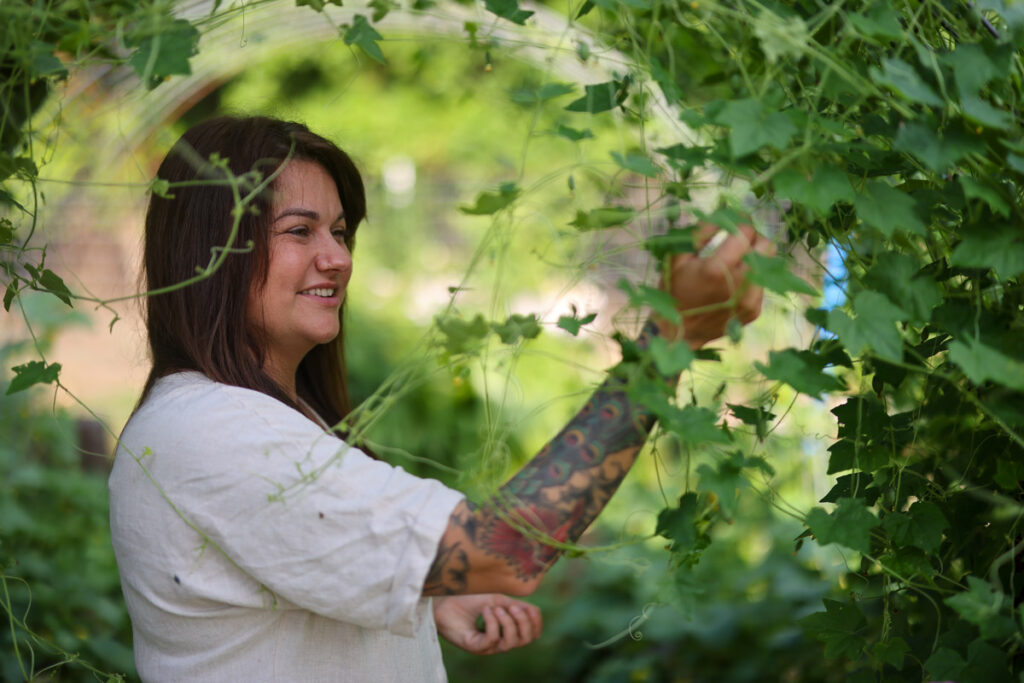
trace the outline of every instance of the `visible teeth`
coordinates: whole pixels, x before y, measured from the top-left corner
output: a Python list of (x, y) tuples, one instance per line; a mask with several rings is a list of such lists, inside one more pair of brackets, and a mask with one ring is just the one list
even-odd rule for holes
[(325, 297), (330, 297), (334, 295), (335, 291), (334, 289), (320, 288), (315, 288), (304, 291), (304, 293), (311, 294), (316, 296)]

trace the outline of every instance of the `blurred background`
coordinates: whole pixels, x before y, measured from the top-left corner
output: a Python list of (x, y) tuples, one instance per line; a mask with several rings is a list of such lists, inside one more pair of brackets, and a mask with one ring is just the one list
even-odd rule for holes
[[(63, 654), (15, 629), (0, 636), (0, 677), (22, 681), (11, 632), (35, 655), (35, 670), (81, 656), (40, 676), (40, 680), (95, 680), (95, 669), (133, 677), (130, 637), (107, 530), (105, 478), (116, 436), (130, 414), (148, 368), (137, 297), (139, 250), (148, 183), (168, 146), (191, 124), (218, 113), (263, 113), (300, 120), (348, 150), (365, 174), (370, 204), (368, 221), (360, 228), (347, 314), (349, 383), (357, 403), (396, 376), (368, 437), (388, 461), (483, 497), (538, 450), (579, 407), (619, 356), (612, 332), (634, 333), (640, 320), (616, 285), (621, 278), (653, 285), (658, 275), (637, 246), (649, 235), (692, 221), (693, 209), (713, 206), (718, 198), (695, 179), (689, 204), (651, 203), (662, 191), (613, 161), (637, 149), (672, 145), (684, 131), (672, 111), (639, 124), (616, 112), (594, 117), (564, 110), (576, 94), (543, 89), (595, 60), (580, 56), (581, 38), (564, 38), (559, 49), (493, 52), (460, 22), (456, 33), (416, 34), (397, 26), (385, 39), (387, 64), (374, 62), (336, 38), (277, 41), (254, 21), (202, 46), (203, 64), (162, 100), (123, 88), (116, 72), (78, 74), (40, 118), (61, 125), (39, 179), (46, 201), (38, 241), (50, 243), (46, 262), (73, 290), (120, 301), (92, 308), (80, 301), (72, 314), (53, 296), (26, 297), (32, 331), (50, 359), (60, 362), (68, 395), (40, 387), (0, 399), (0, 553), (17, 561), (6, 570), (3, 599), (41, 639), (57, 644)], [(771, 349), (806, 343), (812, 332), (792, 301), (770, 296), (761, 319), (736, 339), (716, 343), (722, 363), (698, 362), (683, 378), (680, 393), (718, 404), (760, 402), (785, 419), (769, 435), (734, 420), (746, 452), (764, 457), (775, 473), (744, 482), (732, 521), (706, 530), (716, 541), (688, 567), (670, 567), (665, 538), (654, 536), (658, 512), (694, 487), (697, 468), (717, 453), (691, 452), (668, 439), (654, 440), (607, 510), (580, 543), (586, 551), (560, 561), (534, 599), (545, 611), (545, 636), (527, 649), (482, 659), (445, 647), (450, 680), (681, 681), (844, 680), (796, 623), (815, 610), (846, 560), (835, 550), (799, 546), (800, 516), (829, 489), (822, 455), (833, 437), (827, 405), (770, 383), (750, 368)], [(543, 332), (528, 342), (505, 346), (492, 337), (472, 354), (450, 354), (430, 332), (438, 315), (472, 319), (478, 312), (490, 321), (535, 313)], [(628, 227), (584, 232), (569, 224), (577, 213), (603, 204), (647, 209)], [(2, 317), (0, 365), (7, 369), (29, 357), (30, 330), (13, 316)], [(524, 191), (513, 211), (481, 216), (459, 211), (509, 181)], [(575, 336), (555, 325), (560, 316), (597, 316)], [(770, 216), (756, 216), (760, 228), (786, 247)], [(267, 22), (291, 21), (287, 7)], [(811, 269), (801, 275), (821, 286)]]

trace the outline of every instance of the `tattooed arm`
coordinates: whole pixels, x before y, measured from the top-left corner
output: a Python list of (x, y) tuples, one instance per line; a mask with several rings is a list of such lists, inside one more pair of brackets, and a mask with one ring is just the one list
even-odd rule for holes
[[(531, 593), (567, 544), (574, 543), (604, 507), (633, 464), (655, 420), (647, 409), (627, 399), (625, 378), (613, 371), (582, 409), (521, 471), (504, 484), (493, 498), (480, 506), (463, 500), (453, 512), (422, 592), (426, 595), (497, 592), (520, 596)], [(771, 253), (772, 245), (746, 227), (739, 234), (729, 237), (711, 257), (703, 259), (693, 255), (680, 255), (673, 260), (668, 288), (683, 314), (679, 328), (661, 319), (648, 322), (636, 343), (644, 349), (655, 334), (684, 340), (695, 349), (722, 335), (729, 318), (736, 317), (745, 323), (757, 318), (761, 303), (761, 290), (745, 284), (746, 267), (741, 258), (750, 250)], [(706, 242), (714, 232), (713, 228), (704, 230), (698, 241)], [(679, 376), (663, 378), (674, 385)]]

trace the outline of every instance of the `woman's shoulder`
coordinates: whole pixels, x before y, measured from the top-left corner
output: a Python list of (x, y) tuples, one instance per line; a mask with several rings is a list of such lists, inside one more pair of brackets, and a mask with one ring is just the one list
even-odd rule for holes
[(173, 432), (183, 436), (223, 431), (289, 431), (318, 432), (319, 428), (298, 411), (273, 397), (255, 390), (216, 382), (200, 372), (184, 370), (158, 378), (145, 400), (128, 422), (125, 432)]

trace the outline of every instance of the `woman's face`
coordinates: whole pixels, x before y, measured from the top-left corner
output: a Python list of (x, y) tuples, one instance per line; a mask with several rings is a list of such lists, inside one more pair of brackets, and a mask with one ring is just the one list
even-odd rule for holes
[(267, 369), (274, 378), (288, 386), (292, 385), (299, 362), (315, 345), (332, 340), (339, 332), (338, 314), (352, 270), (352, 257), (344, 241), (348, 234), (342, 206), (335, 183), (323, 168), (316, 163), (294, 159), (288, 163), (276, 179), (269, 238), (269, 263), (266, 282), (250, 291), (247, 304), (247, 319), (265, 334)]

